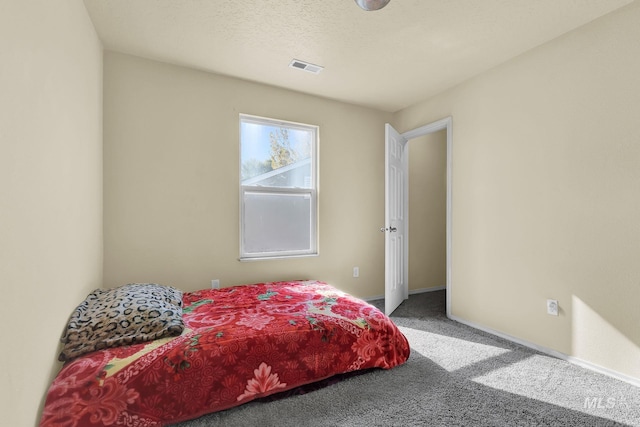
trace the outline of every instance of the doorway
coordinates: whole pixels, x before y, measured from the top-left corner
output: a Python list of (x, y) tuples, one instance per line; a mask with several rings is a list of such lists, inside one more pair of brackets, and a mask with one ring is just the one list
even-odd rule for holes
[(409, 199), (408, 216), (409, 243), (408, 254), (409, 269), (408, 274), (409, 295), (430, 291), (444, 289), (446, 284), (446, 129), (408, 140), (409, 160), (408, 171), (409, 175), (408, 184), (409, 184), (408, 195)]
[[(399, 251), (393, 245), (394, 239), (390, 238), (389, 232), (395, 231), (395, 219), (388, 213), (398, 211), (389, 207), (399, 199), (394, 196), (394, 192), (408, 194), (408, 179), (402, 179), (402, 189), (396, 185), (387, 184), (395, 179), (396, 183), (400, 181), (389, 175), (394, 168), (389, 166), (393, 156), (387, 154), (385, 163), (385, 227), (381, 230), (386, 230), (385, 247), (385, 301), (395, 301), (390, 305), (386, 305), (385, 311), (388, 315), (400, 304), (396, 295), (404, 295), (404, 299), (408, 298), (408, 280), (409, 270), (408, 266), (409, 252), (408, 234), (409, 221), (404, 221), (403, 229), (398, 231), (398, 235), (404, 235), (403, 250)], [(391, 152), (390, 148), (394, 145), (397, 147), (402, 146), (402, 150), (405, 154), (399, 156), (405, 160), (402, 164), (404, 177), (409, 177), (408, 146), (408, 141), (441, 131), (446, 131), (446, 259), (446, 307), (447, 317), (451, 314), (451, 258), (452, 234), (452, 118), (448, 117), (401, 134), (397, 133), (391, 126), (387, 124), (386, 141), (387, 153)], [(401, 211), (409, 212), (409, 197), (402, 197), (401, 206)], [(396, 266), (393, 271), (389, 272), (389, 266)]]

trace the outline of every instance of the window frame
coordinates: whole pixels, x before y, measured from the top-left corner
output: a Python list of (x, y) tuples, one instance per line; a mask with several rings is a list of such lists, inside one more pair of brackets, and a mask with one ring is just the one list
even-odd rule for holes
[[(318, 236), (319, 232), (318, 208), (319, 178), (319, 126), (240, 113), (239, 118), (239, 169), (238, 173), (239, 185), (239, 223), (240, 227), (239, 234), (240, 261), (248, 261), (319, 256)], [(311, 159), (310, 165), (311, 171), (311, 188), (295, 187), (281, 187), (257, 185), (242, 185), (242, 123), (251, 123), (268, 126), (311, 131), (312, 136)], [(309, 195), (310, 199), (309, 238), (309, 249), (260, 252), (246, 252), (244, 243), (245, 231), (245, 193), (255, 193), (283, 195)]]

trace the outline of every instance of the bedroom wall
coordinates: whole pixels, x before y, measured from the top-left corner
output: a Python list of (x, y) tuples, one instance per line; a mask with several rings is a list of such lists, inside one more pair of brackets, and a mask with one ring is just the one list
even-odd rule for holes
[(409, 291), (417, 291), (445, 286), (446, 282), (446, 131), (442, 130), (431, 134), (409, 140)]
[[(566, 354), (636, 379), (640, 379), (640, 264), (637, 257), (640, 252), (640, 166), (640, 82), (640, 2), (631, 5), (595, 21), (470, 80), (457, 87), (396, 114), (399, 130), (405, 131), (452, 114), (453, 118), (453, 232), (452, 313), (459, 318)], [(546, 315), (546, 298), (559, 300), (560, 316)]]
[[(105, 245), (104, 270), (106, 287), (133, 282), (156, 282), (190, 290), (210, 287), (211, 279), (220, 279), (221, 286), (266, 281), (310, 278), (324, 280), (358, 296), (367, 297), (384, 294), (384, 235), (378, 231), (384, 219), (384, 123), (390, 120), (390, 114), (281, 89), (111, 52), (105, 52), (104, 161)], [(320, 126), (319, 256), (284, 260), (239, 262), (239, 113), (251, 114)], [(352, 278), (353, 266), (360, 266), (360, 278)]]
[(4, 1), (0, 4), (0, 205), (0, 281), (2, 288), (4, 334), (0, 362), (0, 409), (2, 425), (20, 427), (37, 425), (42, 405), (50, 382), (61, 366), (57, 361), (60, 336), (70, 313), (91, 290), (102, 286), (102, 48), (82, 2)]

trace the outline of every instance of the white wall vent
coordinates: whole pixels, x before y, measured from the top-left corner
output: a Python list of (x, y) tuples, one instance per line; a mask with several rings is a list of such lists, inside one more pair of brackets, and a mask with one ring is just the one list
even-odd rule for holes
[(324, 67), (317, 65), (312, 64), (307, 62), (295, 59), (294, 59), (290, 62), (289, 67), (303, 70), (315, 74), (319, 74), (324, 68)]

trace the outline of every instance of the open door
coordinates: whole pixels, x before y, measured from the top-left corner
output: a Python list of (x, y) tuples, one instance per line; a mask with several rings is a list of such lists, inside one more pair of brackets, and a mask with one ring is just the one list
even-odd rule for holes
[(447, 317), (456, 319), (451, 313), (452, 299), (451, 261), (452, 257), (452, 174), (453, 158), (452, 135), (452, 118), (450, 116), (406, 132), (401, 135), (391, 126), (387, 123), (385, 130), (385, 226), (380, 229), (385, 235), (385, 313), (389, 316), (408, 296), (408, 274), (409, 270), (408, 261), (408, 208), (409, 204), (408, 179), (408, 141), (415, 138), (445, 129), (447, 133), (447, 168), (446, 259), (446, 295)]
[(407, 145), (407, 140), (396, 131), (390, 124), (386, 124), (385, 129), (385, 226), (381, 229), (385, 234), (385, 313), (389, 316), (408, 296), (408, 263), (407, 250), (408, 246), (407, 235), (408, 221), (405, 202), (408, 196), (408, 187), (407, 164), (408, 160)]

